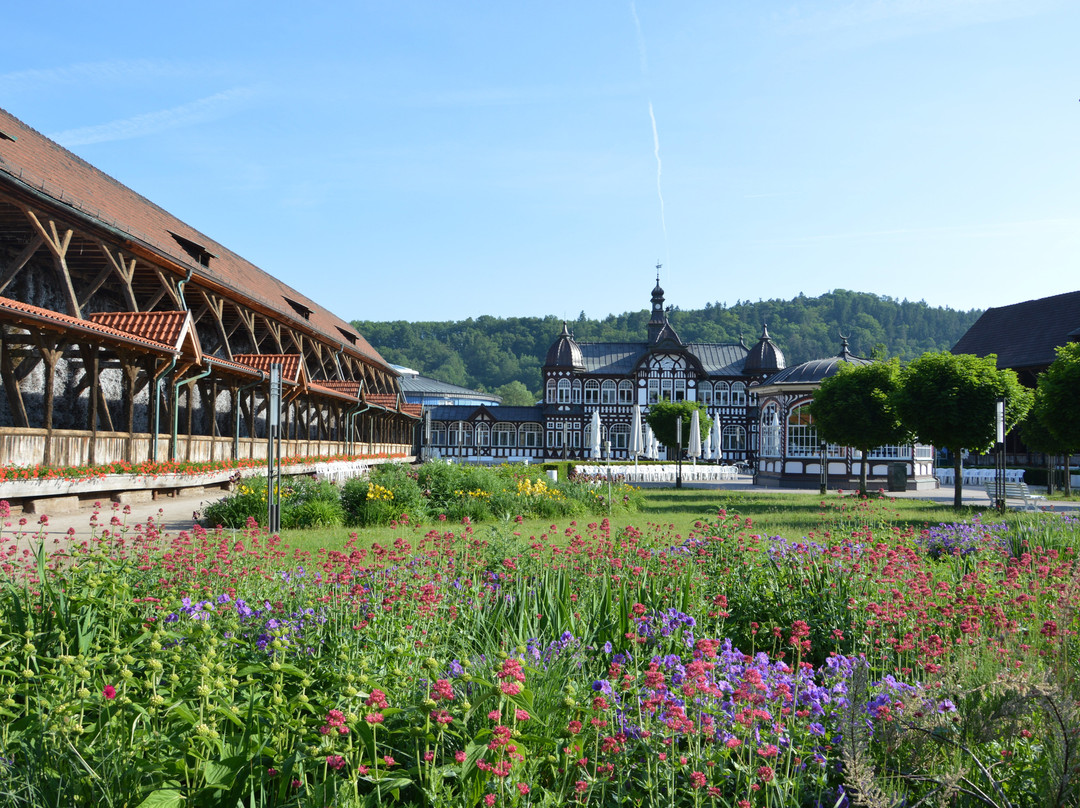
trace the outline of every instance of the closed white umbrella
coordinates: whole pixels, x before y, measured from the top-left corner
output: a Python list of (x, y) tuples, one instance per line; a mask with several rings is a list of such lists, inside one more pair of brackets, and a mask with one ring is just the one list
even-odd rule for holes
[(659, 445), (658, 440), (650, 425), (649, 430), (649, 457), (654, 460), (659, 460)]
[(692, 414), (688, 450), (688, 455), (694, 462), (696, 466), (696, 459), (701, 456), (702, 451), (701, 442), (700, 419), (700, 411), (695, 409)]
[(601, 451), (601, 441), (600, 434), (601, 424), (599, 412), (594, 410), (592, 414), (590, 444), (590, 458), (595, 459), (600, 457)]
[(634, 458), (636, 468), (638, 461), (638, 455), (643, 454), (643, 446), (640, 405), (635, 402), (632, 411), (632, 419), (629, 443), (629, 452)]
[(720, 425), (718, 419), (714, 417), (709, 441), (713, 458), (718, 461), (722, 460), (720, 448)]

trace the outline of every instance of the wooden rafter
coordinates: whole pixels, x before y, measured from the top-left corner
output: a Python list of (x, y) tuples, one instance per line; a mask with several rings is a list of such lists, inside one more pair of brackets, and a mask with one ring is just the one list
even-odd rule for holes
[(67, 301), (69, 309), (68, 314), (81, 319), (81, 310), (66, 261), (66, 255), (74, 233), (72, 229), (59, 227), (54, 219), (46, 219), (44, 223), (35, 211), (23, 205), (22, 210), (43, 239), (53, 256), (55, 268), (59, 276)]
[(44, 244), (44, 240), (40, 233), (34, 233), (30, 241), (15, 259), (5, 268), (0, 276), (0, 293), (2, 293), (38, 250)]
[(114, 253), (108, 244), (99, 239), (98, 243), (103, 253), (108, 260), (112, 270), (120, 279), (122, 283), (122, 292), (131, 311), (139, 311), (138, 304), (132, 286), (137, 260), (134, 256), (129, 256), (118, 248)]
[(233, 356), (224, 325), (223, 320), (223, 315), (225, 302), (224, 298), (209, 292), (205, 290), (201, 290), (201, 294), (209, 311), (213, 316), (215, 327), (221, 342), (221, 346), (225, 351), (227, 359), (232, 360)]

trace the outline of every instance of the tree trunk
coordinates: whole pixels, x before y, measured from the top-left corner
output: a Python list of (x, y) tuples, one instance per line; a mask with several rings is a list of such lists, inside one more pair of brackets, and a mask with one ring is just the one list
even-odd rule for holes
[(860, 473), (860, 480), (859, 484), (860, 488), (860, 496), (864, 497), (867, 496), (868, 470), (868, 449), (860, 449), (861, 456)]
[(961, 448), (956, 448), (952, 450), (954, 458), (954, 501), (953, 506), (956, 510), (962, 507), (962, 490), (963, 482)]

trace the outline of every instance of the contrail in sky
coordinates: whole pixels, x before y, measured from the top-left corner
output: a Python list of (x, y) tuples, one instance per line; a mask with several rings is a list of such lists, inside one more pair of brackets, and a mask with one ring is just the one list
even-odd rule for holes
[[(665, 209), (661, 182), (662, 168), (658, 132), (655, 115), (651, 99), (648, 100), (648, 107), (652, 128), (654, 147), (654, 153), (657, 164), (657, 189), (660, 206), (661, 223), (666, 247), (668, 238), (666, 227)], [(636, 30), (641, 72), (644, 78), (648, 75), (646, 47), (639, 18), (636, 11), (636, 4), (631, 0), (630, 7)]]
[(657, 188), (660, 205), (661, 221), (666, 243), (667, 237), (665, 213), (661, 184), (662, 167), (660, 155), (660, 148), (656, 121), (652, 104), (650, 99), (649, 106), (649, 113), (652, 125), (653, 138), (654, 142), (654, 153), (657, 164)]

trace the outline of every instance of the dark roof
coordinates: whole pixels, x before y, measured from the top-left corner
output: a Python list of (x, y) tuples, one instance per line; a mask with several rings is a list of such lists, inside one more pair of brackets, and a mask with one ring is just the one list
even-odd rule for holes
[(760, 386), (758, 390), (784, 385), (816, 385), (837, 373), (841, 364), (866, 365), (872, 364), (872, 360), (855, 356), (850, 352), (846, 338), (842, 343), (841, 351), (833, 357), (811, 360), (780, 371), (768, 377)]
[(544, 364), (545, 367), (563, 367), (580, 370), (584, 367), (581, 350), (564, 320), (561, 333), (550, 347), (547, 353)]
[(543, 423), (542, 407), (538, 406), (525, 407), (519, 406), (508, 406), (486, 407), (482, 405), (442, 405), (429, 408), (433, 420), (440, 421), (466, 421), (474, 416), (482, 408), (497, 421)]
[(740, 344), (706, 343), (690, 343), (685, 346), (687, 351), (699, 361), (706, 373), (712, 376), (735, 376), (742, 375), (744, 371), (744, 364), (747, 354), (747, 349)]
[(1050, 365), (1056, 357), (1054, 349), (1080, 336), (1080, 291), (999, 307), (987, 309), (952, 348), (952, 354), (997, 355), (997, 368), (1038, 369)]
[(786, 368), (786, 360), (782, 351), (772, 342), (766, 325), (759, 340), (749, 351), (744, 366), (744, 372), (752, 374), (757, 373), (768, 373)]
[(174, 264), (193, 270), (193, 277), (228, 290), (242, 303), (249, 301), (272, 313), (281, 321), (310, 327), (345, 352), (364, 357), (392, 373), (379, 353), (350, 324), (158, 206), (49, 139), (0, 108), (0, 129), (10, 137), (0, 139), (0, 179), (76, 214), (102, 228), (140, 245)]
[(644, 343), (579, 343), (585, 370), (587, 373), (624, 375), (632, 372), (641, 356), (646, 352), (648, 346)]
[(496, 403), (501, 402), (501, 397), (488, 393), (486, 393), (444, 382), (425, 376), (415, 376), (403, 374), (399, 380), (403, 394), (420, 394), (450, 396), (459, 398), (463, 397), (486, 400)]

